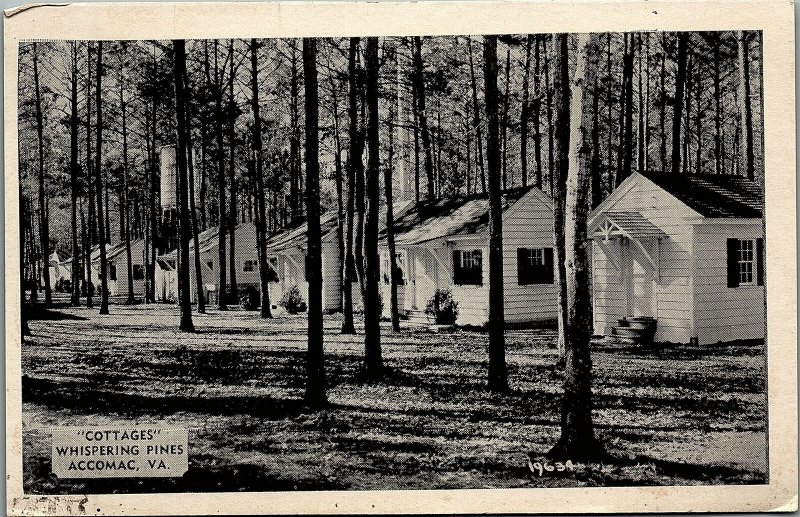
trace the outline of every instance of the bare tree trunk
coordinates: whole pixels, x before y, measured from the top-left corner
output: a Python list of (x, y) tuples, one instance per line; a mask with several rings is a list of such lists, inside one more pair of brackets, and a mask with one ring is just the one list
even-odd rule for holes
[(414, 38), (414, 51), (413, 55), (414, 71), (413, 77), (417, 94), (417, 110), (424, 154), (424, 163), (427, 182), (427, 199), (432, 202), (435, 198), (433, 164), (432, 160), (431, 142), (426, 111), (426, 97), (425, 92), (424, 69), (422, 58), (422, 39), (416, 35)]
[(547, 39), (546, 37), (541, 40), (542, 48), (545, 58), (544, 68), (546, 97), (546, 110), (548, 126), (548, 172), (550, 179), (550, 190), (553, 191), (554, 176), (555, 146), (554, 141), (557, 130), (554, 127), (553, 116), (554, 94), (553, 88), (551, 88), (550, 75), (550, 60), (549, 53), (547, 49)]
[(252, 143), (254, 158), (254, 169), (256, 188), (256, 224), (258, 240), (259, 272), (260, 276), (261, 306), (260, 314), (262, 318), (272, 318), (269, 290), (270, 267), (268, 261), (266, 246), (267, 234), (265, 196), (265, 190), (263, 174), (262, 139), (262, 128), (260, 112), (258, 80), (258, 52), (259, 44), (256, 39), (251, 39), (250, 43), (251, 73), (251, 87), (252, 93), (251, 98), (253, 117), (253, 132)]
[(344, 306), (345, 290), (349, 288), (345, 272), (346, 271), (345, 228), (346, 221), (344, 195), (344, 180), (343, 176), (344, 174), (341, 157), (342, 148), (340, 134), (340, 124), (338, 94), (336, 81), (331, 76), (332, 115), (334, 126), (333, 133), (335, 156), (334, 156), (336, 200), (337, 204), (337, 247), (339, 259), (340, 301), (340, 310), (344, 312)]
[(689, 36), (685, 33), (681, 32), (677, 34), (678, 42), (677, 70), (675, 92), (675, 100), (673, 114), (671, 167), (673, 175), (681, 173), (681, 130), (682, 119), (684, 108), (684, 89), (686, 77), (687, 43)]
[[(530, 107), (529, 102), (530, 93), (529, 88), (531, 49), (535, 37), (536, 39), (536, 52), (538, 57), (539, 46), (538, 43), (538, 37), (529, 34), (526, 38), (524, 71), (522, 87), (522, 100), (520, 120), (520, 149), (521, 181), (523, 186), (527, 186), (528, 180), (528, 152), (527, 148), (528, 140), (528, 120)], [(534, 135), (538, 134), (537, 128), (534, 128)], [(535, 81), (538, 79), (538, 74), (534, 74)]]
[[(120, 219), (125, 247), (127, 266), (126, 276), (127, 280), (128, 292), (126, 303), (131, 304), (135, 303), (134, 290), (133, 269), (133, 265), (131, 245), (131, 235), (129, 209), (129, 194), (128, 190), (129, 176), (128, 144), (127, 131), (127, 105), (125, 97), (124, 56), (120, 63), (119, 75), (118, 79), (119, 85), (120, 106), (122, 127), (123, 180), (120, 213)], [(126, 53), (127, 47), (123, 46), (122, 50), (123, 54)]]
[(572, 97), (570, 116), (569, 158), (566, 201), (565, 230), (567, 277), (567, 302), (566, 349), (563, 403), (561, 417), (561, 438), (548, 455), (560, 459), (585, 460), (603, 455), (603, 448), (595, 437), (591, 414), (591, 372), (592, 366), (590, 354), (591, 323), (592, 319), (590, 294), (587, 228), (589, 172), (590, 162), (587, 140), (592, 117), (588, 103), (588, 85), (595, 83), (598, 35), (578, 34), (579, 53), (571, 87)]
[(563, 364), (565, 356), (565, 327), (567, 319), (567, 307), (565, 257), (564, 219), (570, 126), (570, 105), (568, 39), (567, 34), (557, 34), (555, 38), (555, 50), (554, 104), (556, 108), (556, 117), (555, 126), (557, 133), (555, 141), (557, 161), (552, 171), (552, 185), (554, 210), (555, 274), (558, 296), (558, 335), (557, 339), (558, 359), (559, 364)]
[(231, 39), (229, 45), (229, 53), (230, 75), (228, 83), (231, 107), (231, 113), (228, 127), (230, 151), (229, 160), (230, 210), (230, 215), (228, 219), (229, 243), (229, 247), (230, 287), (233, 299), (238, 301), (238, 290), (236, 274), (237, 267), (236, 260), (236, 241), (235, 234), (238, 220), (237, 215), (237, 199), (238, 193), (236, 175), (236, 136), (235, 127), (238, 107), (237, 107), (234, 92), (235, 71), (234, 66), (235, 57), (234, 46), (234, 40)]
[[(591, 209), (595, 208), (603, 201), (603, 184), (601, 176), (601, 166), (599, 128), (599, 98), (600, 94), (599, 83), (596, 72), (595, 73), (592, 95), (592, 115), (591, 138), (590, 186), (591, 190)], [(641, 156), (639, 160), (644, 160)]]
[(191, 93), (187, 88), (186, 128), (188, 180), (189, 184), (187, 188), (188, 192), (191, 229), (192, 239), (194, 243), (193, 250), (193, 255), (195, 270), (195, 281), (197, 301), (197, 310), (199, 314), (206, 314), (206, 308), (202, 270), (199, 241), (199, 232), (197, 216), (197, 210), (195, 198), (197, 194), (195, 191), (195, 174), (194, 151), (192, 135), (192, 117), (189, 111), (188, 104), (188, 99)]
[(70, 105), (71, 110), (70, 115), (70, 183), (71, 205), (71, 230), (72, 252), (71, 285), (72, 283), (71, 306), (78, 306), (80, 302), (80, 250), (78, 242), (78, 222), (77, 217), (79, 189), (78, 179), (79, 173), (79, 147), (78, 88), (78, 68), (77, 43), (73, 42), (70, 46), (70, 62), (71, 66), (70, 73), (71, 100)]
[[(155, 275), (158, 235), (158, 214), (156, 200), (156, 194), (158, 186), (157, 176), (159, 167), (156, 153), (157, 139), (157, 96), (153, 95), (153, 101), (151, 123), (152, 138), (151, 139), (151, 154), (149, 158), (150, 171), (148, 175), (150, 185), (149, 202), (151, 234), (150, 243), (150, 255), (147, 270), (148, 275), (146, 301), (153, 303), (155, 302)], [(153, 58), (154, 76), (155, 74), (156, 60), (154, 54)]]
[(101, 292), (101, 298), (100, 315), (109, 314), (108, 301), (108, 271), (106, 251), (107, 235), (105, 225), (103, 205), (103, 197), (104, 187), (102, 175), (102, 130), (103, 126), (102, 91), (101, 85), (103, 72), (102, 55), (103, 42), (99, 40), (97, 44), (96, 97), (97, 112), (96, 129), (96, 140), (95, 181), (97, 200), (98, 231), (100, 236)]
[(480, 108), (478, 100), (476, 75), (475, 73), (471, 37), (467, 36), (471, 83), (472, 88), (473, 110), (473, 123), (475, 128), (477, 141), (477, 156), (481, 181), (482, 191), (484, 194), (486, 191), (486, 177), (484, 165), (483, 150), (483, 142), (480, 121)]
[(222, 121), (224, 116), (222, 105), (222, 99), (223, 93), (219, 65), (219, 41), (214, 39), (214, 89), (216, 124), (216, 137), (218, 169), (217, 173), (218, 185), (218, 223), (219, 227), (218, 238), (219, 285), (217, 293), (219, 310), (227, 310), (227, 296), (228, 292), (226, 272), (227, 268), (226, 237), (227, 217), (225, 159)]
[(194, 332), (191, 311), (190, 286), (190, 270), (189, 245), (191, 230), (188, 201), (189, 193), (189, 183), (187, 167), (187, 158), (188, 146), (186, 116), (186, 106), (187, 96), (185, 87), (186, 71), (186, 61), (185, 40), (173, 40), (175, 98), (177, 143), (176, 162), (178, 178), (178, 189), (179, 241), (178, 280), (180, 309), (180, 330), (186, 332)]
[(348, 58), (348, 109), (349, 125), (348, 129), (349, 145), (349, 151), (347, 169), (347, 223), (345, 249), (345, 284), (343, 294), (343, 320), (341, 334), (355, 334), (353, 315), (352, 286), (354, 279), (353, 275), (356, 269), (354, 255), (355, 198), (356, 164), (361, 158), (358, 142), (358, 132), (357, 79), (357, 54), (359, 43), (359, 38), (350, 38)]
[(533, 118), (534, 138), (535, 181), (535, 187), (542, 190), (542, 162), (541, 149), (542, 145), (541, 124), (541, 110), (542, 98), (540, 73), (541, 69), (540, 42), (540, 38), (536, 37), (535, 45), (534, 84)]
[(291, 219), (292, 223), (298, 221), (302, 216), (302, 200), (300, 182), (301, 172), (300, 163), (301, 157), (299, 117), (299, 81), (297, 63), (296, 47), (294, 41), (291, 44), (290, 68), (291, 72), (290, 81), (290, 115), (291, 131), (290, 146), (290, 188), (291, 210)]
[[(401, 278), (398, 278), (396, 250), (394, 230), (393, 195), (393, 166), (394, 152), (393, 139), (390, 137), (388, 149), (388, 163), (384, 173), (384, 183), (386, 203), (386, 234), (389, 258), (390, 303), (390, 312), (393, 332), (400, 332), (398, 301), (398, 284)], [(391, 136), (392, 128), (395, 122), (395, 103), (390, 103), (389, 112), (388, 129)], [(395, 73), (394, 87), (398, 92), (400, 87), (398, 74)], [(394, 65), (399, 66), (396, 60)]]
[(718, 35), (715, 38), (713, 52), (713, 73), (714, 95), (714, 122), (715, 126), (714, 141), (714, 154), (715, 174), (723, 174), (722, 153), (722, 109), (721, 102), (720, 53), (721, 41)]
[(661, 57), (660, 76), (661, 104), (659, 112), (660, 140), (660, 153), (661, 171), (664, 172), (667, 170), (667, 141), (666, 118), (666, 100), (667, 96), (666, 85), (666, 56), (667, 50), (666, 33), (662, 33), (662, 44)]
[(509, 100), (510, 58), (510, 49), (507, 48), (506, 56), (505, 77), (505, 89), (503, 101), (503, 113), (501, 123), (502, 160), (502, 186), (504, 190), (508, 188), (507, 171), (507, 132), (508, 122)]
[[(380, 338), (380, 258), (378, 248), (379, 212), (380, 140), (380, 126), (378, 108), (378, 81), (379, 69), (377, 37), (367, 37), (365, 55), (366, 67), (367, 133), (368, 157), (368, 170), (366, 176), (366, 190), (368, 207), (364, 237), (366, 265), (366, 294), (364, 302), (365, 346), (365, 369), (367, 376), (375, 377), (381, 374), (383, 367)], [(387, 188), (391, 189), (391, 182)]]
[(313, 38), (303, 38), (303, 60), (305, 99), (305, 132), (306, 196), (308, 264), (308, 351), (306, 367), (306, 381), (305, 402), (312, 407), (320, 407), (326, 405), (326, 382), (324, 364), (322, 298), (322, 268), (321, 245), (318, 145), (318, 92), (316, 54), (317, 41)]
[(498, 120), (497, 55), (497, 36), (484, 36), (484, 86), (487, 127), (487, 152), (489, 203), (489, 349), (488, 388), (493, 391), (508, 391), (507, 368), (505, 358), (505, 338), (503, 266), (502, 210), (501, 182), (501, 168), (499, 148)]
[(741, 126), (739, 148), (739, 174), (744, 173), (749, 180), (754, 180), (755, 176), (754, 162), (753, 135), (750, 78), (750, 65), (748, 31), (739, 31), (736, 36), (738, 45), (737, 50), (739, 78), (738, 86), (739, 113)]
[(43, 125), (43, 117), (41, 101), (41, 94), (39, 80), (38, 55), (38, 44), (33, 42), (33, 69), (35, 89), (35, 100), (36, 122), (38, 145), (38, 170), (39, 190), (38, 194), (40, 218), (40, 238), (42, 253), (42, 272), (44, 279), (45, 305), (49, 307), (52, 303), (52, 294), (49, 270), (50, 243), (49, 232), (49, 220), (46, 200), (45, 183), (44, 156)]
[(637, 60), (638, 66), (638, 91), (638, 101), (637, 120), (638, 124), (637, 135), (637, 168), (639, 172), (645, 171), (646, 167), (645, 163), (646, 149), (645, 137), (646, 133), (645, 128), (645, 104), (644, 95), (643, 76), (644, 72), (643, 68), (642, 59), (644, 54), (642, 42), (642, 36), (640, 32), (637, 36), (639, 47), (639, 51)]
[(633, 34), (625, 34), (626, 48), (624, 59), (623, 73), (625, 99), (624, 138), (623, 143), (624, 157), (621, 177), (617, 177), (618, 184), (630, 175), (632, 171), (634, 145), (633, 132), (633, 71), (634, 65), (635, 43)]

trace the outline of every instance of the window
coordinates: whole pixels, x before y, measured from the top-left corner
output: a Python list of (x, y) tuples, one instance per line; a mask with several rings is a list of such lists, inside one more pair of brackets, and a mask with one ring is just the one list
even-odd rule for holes
[(554, 283), (553, 255), (553, 248), (517, 248), (518, 285), (549, 284)]
[(753, 285), (763, 285), (764, 272), (763, 255), (763, 239), (749, 239), (727, 238), (727, 285), (732, 288)]
[(740, 285), (753, 283), (754, 271), (754, 244), (753, 240), (739, 240), (739, 283)]
[[(406, 252), (402, 250), (395, 253), (395, 257), (397, 273), (398, 285), (404, 285), (406, 281), (405, 273), (406, 265)], [(390, 282), (389, 271), (390, 267), (389, 260), (389, 254), (388, 251), (382, 254), (382, 262), (381, 267), (383, 282), (388, 285)]]
[(136, 280), (143, 280), (145, 275), (144, 276), (145, 271), (144, 266), (140, 264), (134, 264), (133, 267), (133, 279)]
[(208, 268), (213, 271), (214, 269), (214, 265), (213, 261), (208, 261), (207, 264)]
[(116, 267), (114, 263), (109, 263), (108, 266), (109, 276), (109, 280), (111, 281), (115, 281), (117, 280), (116, 273)]
[(474, 285), (479, 286), (483, 285), (482, 258), (482, 250), (455, 250), (453, 253), (453, 276), (454, 284), (459, 285)]
[(246, 260), (244, 261), (243, 270), (245, 272), (252, 272), (254, 271), (256, 266), (257, 266), (257, 261), (255, 260)]

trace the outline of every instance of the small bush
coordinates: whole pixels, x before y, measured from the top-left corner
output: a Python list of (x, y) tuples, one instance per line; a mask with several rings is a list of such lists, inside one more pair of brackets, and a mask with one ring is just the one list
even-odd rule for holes
[(284, 294), (278, 304), (285, 309), (290, 314), (295, 314), (306, 311), (307, 307), (305, 300), (303, 299), (299, 289), (296, 285), (292, 285)]
[(252, 311), (257, 309), (260, 305), (260, 298), (258, 290), (252, 285), (239, 287), (238, 299), (239, 297), (239, 305), (245, 310)]
[(438, 289), (427, 303), (425, 313), (435, 318), (437, 324), (448, 325), (454, 325), (458, 316), (458, 303), (452, 298), (452, 294), (449, 289)]

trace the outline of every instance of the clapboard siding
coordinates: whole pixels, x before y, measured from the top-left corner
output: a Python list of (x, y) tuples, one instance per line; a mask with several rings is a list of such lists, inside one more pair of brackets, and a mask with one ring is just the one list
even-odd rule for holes
[(761, 238), (763, 234), (760, 222), (737, 224), (724, 223), (712, 221), (694, 226), (695, 270), (694, 296), (696, 301), (695, 323), (699, 341), (703, 343), (713, 343), (738, 339), (759, 339), (764, 337), (765, 330), (764, 311), (764, 287), (755, 285), (745, 285), (734, 288), (727, 287), (727, 251), (726, 242), (728, 238), (749, 239)]
[(527, 322), (556, 319), (557, 315), (557, 292), (555, 284), (519, 285), (517, 270), (517, 248), (554, 248), (553, 233), (553, 210), (536, 197), (536, 192), (532, 191), (522, 198), (512, 210), (507, 211), (503, 221), (503, 246), (505, 318), (507, 322)]

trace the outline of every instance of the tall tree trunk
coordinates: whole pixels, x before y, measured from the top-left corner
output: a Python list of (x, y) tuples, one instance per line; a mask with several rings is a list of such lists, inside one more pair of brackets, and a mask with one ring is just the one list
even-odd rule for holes
[(324, 364), (322, 303), (322, 268), (321, 245), (318, 145), (318, 92), (316, 54), (317, 41), (313, 38), (303, 38), (303, 60), (305, 100), (305, 133), (306, 195), (308, 266), (307, 274), (308, 284), (308, 351), (306, 367), (306, 381), (305, 402), (313, 407), (319, 407), (326, 404), (326, 382)]
[(713, 73), (714, 95), (714, 125), (715, 129), (714, 138), (714, 162), (716, 174), (723, 174), (722, 151), (722, 117), (721, 94), (721, 83), (720, 64), (721, 58), (720, 54), (721, 40), (718, 34), (715, 38), (713, 52)]
[(70, 183), (71, 205), (71, 233), (72, 255), (71, 281), (72, 287), (70, 302), (72, 306), (78, 306), (80, 302), (80, 250), (78, 242), (78, 222), (77, 217), (79, 190), (79, 141), (78, 94), (78, 68), (77, 43), (72, 42), (70, 46), (70, 79), (71, 99), (70, 106), (71, 110), (70, 117)]
[[(378, 247), (379, 211), (380, 193), (379, 189), (380, 161), (379, 153), (380, 143), (380, 126), (378, 108), (378, 78), (379, 74), (378, 53), (378, 37), (367, 37), (365, 50), (366, 72), (367, 135), (368, 157), (368, 168), (366, 176), (367, 211), (364, 240), (364, 249), (366, 261), (366, 294), (364, 302), (365, 344), (365, 371), (368, 377), (380, 375), (383, 369), (380, 338), (380, 257)], [(391, 189), (391, 182), (387, 188)]]
[(427, 182), (427, 199), (432, 202), (435, 198), (435, 187), (431, 147), (431, 139), (429, 131), (426, 109), (426, 100), (424, 74), (424, 67), (422, 57), (422, 37), (414, 36), (414, 50), (413, 57), (414, 71), (413, 78), (417, 94), (416, 98), (417, 104), (417, 110), (424, 154), (424, 163)]
[(540, 38), (536, 37), (535, 45), (534, 70), (534, 90), (533, 113), (534, 143), (535, 179), (535, 187), (542, 190), (542, 162), (541, 149), (542, 145), (541, 124), (541, 106), (542, 102), (541, 81), (541, 67), (540, 44)]
[(491, 391), (506, 391), (508, 387), (507, 370), (505, 358), (505, 338), (503, 264), (501, 171), (498, 123), (498, 98), (497, 77), (498, 73), (497, 52), (497, 36), (485, 36), (483, 52), (484, 64), (484, 86), (487, 127), (487, 153), (489, 204), (489, 349), (488, 386)]
[(302, 216), (302, 200), (300, 184), (301, 169), (300, 164), (301, 156), (299, 118), (299, 81), (297, 65), (297, 59), (295, 43), (291, 43), (291, 47), (290, 106), (290, 119), (291, 127), (290, 150), (290, 187), (291, 209), (291, 219), (293, 223), (299, 220)]
[(238, 219), (237, 216), (237, 199), (238, 195), (236, 175), (236, 134), (235, 127), (237, 116), (237, 108), (234, 92), (235, 71), (234, 66), (235, 57), (234, 52), (234, 40), (230, 39), (229, 50), (230, 76), (228, 81), (231, 108), (231, 114), (228, 127), (230, 151), (229, 160), (230, 208), (230, 215), (228, 219), (228, 230), (230, 235), (229, 242), (229, 247), (230, 287), (233, 299), (238, 301), (238, 290), (236, 274), (237, 269), (236, 258), (236, 240), (235, 236)]
[(414, 154), (414, 174), (415, 196), (415, 202), (419, 203), (421, 198), (420, 191), (420, 150), (419, 127), (419, 116), (418, 111), (416, 81), (412, 81), (412, 106), (413, 124)]
[(554, 141), (557, 130), (554, 126), (553, 106), (555, 101), (554, 96), (554, 91), (551, 87), (550, 74), (550, 60), (549, 53), (547, 49), (547, 37), (541, 39), (542, 48), (545, 58), (544, 68), (546, 99), (546, 110), (548, 126), (548, 173), (550, 177), (550, 190), (553, 191), (554, 177), (555, 146)]
[(552, 180), (554, 214), (555, 268), (555, 280), (557, 288), (558, 312), (558, 329), (557, 344), (559, 365), (565, 360), (565, 327), (567, 320), (567, 290), (565, 260), (565, 239), (564, 235), (566, 183), (568, 170), (570, 123), (570, 105), (568, 38), (567, 34), (557, 34), (555, 38), (555, 73), (553, 89), (555, 93), (554, 104), (556, 108), (556, 117), (555, 126), (557, 133), (555, 142), (557, 162), (554, 166)]
[(681, 127), (684, 108), (684, 89), (686, 78), (687, 45), (688, 41), (688, 37), (687, 33), (681, 32), (677, 34), (678, 42), (677, 66), (674, 109), (673, 112), (671, 168), (673, 174), (679, 174), (681, 171)]
[(94, 224), (95, 201), (93, 185), (94, 171), (92, 165), (91, 125), (92, 85), (92, 44), (87, 42), (87, 72), (85, 88), (86, 92), (86, 119), (85, 123), (86, 137), (86, 168), (85, 172), (87, 205), (86, 226), (86, 242), (84, 256), (84, 263), (86, 279), (85, 291), (87, 308), (93, 308), (93, 286), (91, 273), (92, 269), (91, 248), (96, 239), (96, 230)]
[(645, 107), (643, 77), (644, 73), (642, 59), (644, 55), (641, 32), (637, 36), (639, 48), (638, 59), (637, 57), (638, 69), (637, 77), (638, 81), (638, 101), (637, 120), (638, 124), (637, 135), (637, 170), (641, 172), (646, 170), (645, 160), (646, 152), (646, 142), (645, 120), (644, 116), (645, 112)]
[(596, 440), (591, 415), (591, 367), (590, 346), (592, 314), (591, 307), (587, 229), (589, 172), (590, 164), (588, 137), (592, 117), (587, 93), (588, 85), (594, 83), (597, 66), (597, 35), (579, 34), (578, 39), (579, 54), (571, 87), (572, 99), (570, 114), (569, 160), (566, 199), (565, 227), (568, 309), (566, 331), (566, 349), (563, 403), (561, 417), (561, 437), (548, 455), (560, 459), (585, 460), (598, 457), (603, 453), (602, 445)]
[(187, 134), (186, 113), (187, 95), (185, 87), (186, 71), (186, 59), (185, 40), (173, 40), (176, 123), (177, 141), (176, 163), (178, 178), (179, 251), (178, 270), (178, 281), (180, 308), (180, 330), (186, 332), (194, 332), (191, 311), (190, 284), (190, 266), (189, 243), (191, 236), (191, 228), (188, 199), (189, 195), (189, 181), (187, 167), (188, 141)]
[(508, 188), (507, 169), (507, 147), (508, 141), (507, 137), (508, 119), (508, 115), (510, 99), (509, 100), (510, 66), (510, 49), (507, 47), (505, 69), (505, 90), (503, 100), (503, 112), (501, 124), (502, 158), (502, 187), (504, 190)]
[[(126, 303), (131, 304), (135, 302), (134, 294), (133, 263), (131, 245), (131, 235), (129, 211), (129, 194), (128, 190), (129, 176), (128, 144), (127, 133), (127, 106), (125, 94), (124, 61), (121, 60), (118, 79), (119, 85), (120, 107), (121, 114), (122, 130), (123, 178), (123, 183), (121, 192), (120, 221), (125, 247), (127, 266), (126, 276), (128, 289), (128, 293)], [(123, 46), (123, 53), (127, 50)]]
[(748, 32), (744, 31), (739, 31), (736, 36), (738, 45), (737, 46), (738, 70), (739, 74), (738, 87), (739, 113), (741, 126), (739, 148), (739, 174), (745, 174), (750, 181), (755, 179), (753, 140), (753, 133), (750, 80), (750, 64)]
[(41, 95), (39, 79), (38, 56), (38, 44), (33, 42), (33, 68), (35, 91), (35, 103), (36, 125), (38, 145), (38, 172), (39, 190), (38, 195), (40, 218), (40, 244), (42, 252), (42, 274), (44, 279), (45, 305), (49, 307), (52, 303), (52, 294), (49, 270), (50, 245), (49, 230), (49, 221), (45, 185), (44, 154), (43, 127), (43, 115), (41, 101)]
[[(522, 186), (527, 186), (528, 182), (528, 152), (527, 147), (529, 135), (528, 120), (530, 107), (529, 102), (530, 94), (529, 90), (530, 72), (531, 50), (534, 39), (536, 37), (536, 46), (537, 58), (539, 49), (538, 42), (538, 37), (530, 34), (526, 36), (525, 53), (525, 59), (522, 89), (522, 98), (520, 118), (520, 158), (521, 178)], [(536, 81), (538, 74), (534, 75)], [(536, 134), (536, 129), (533, 133)]]
[(214, 39), (214, 71), (215, 121), (217, 154), (218, 204), (218, 256), (219, 268), (218, 305), (219, 310), (227, 310), (228, 289), (226, 272), (227, 268), (226, 238), (227, 218), (225, 161), (223, 130), (223, 122), (224, 114), (222, 104), (223, 90), (219, 64), (219, 41)]
[(345, 248), (345, 266), (343, 300), (343, 320), (341, 334), (355, 334), (353, 315), (352, 286), (355, 279), (353, 276), (356, 270), (354, 255), (355, 197), (356, 169), (356, 162), (361, 160), (358, 139), (357, 70), (357, 55), (359, 43), (359, 38), (350, 38), (348, 56), (348, 118), (349, 122), (348, 131), (349, 148), (347, 170), (347, 223)]
[(661, 172), (667, 171), (667, 141), (666, 118), (666, 100), (667, 96), (666, 83), (666, 68), (667, 38), (666, 33), (662, 33), (661, 41), (662, 41), (660, 72), (660, 86), (661, 106), (659, 111), (660, 143), (660, 152)]
[(250, 43), (251, 75), (251, 103), (253, 115), (253, 132), (252, 143), (254, 159), (254, 169), (256, 189), (256, 224), (258, 240), (258, 248), (261, 300), (261, 307), (260, 314), (262, 318), (272, 318), (271, 305), (269, 294), (270, 268), (268, 261), (266, 246), (267, 232), (266, 220), (265, 189), (263, 174), (262, 139), (262, 128), (260, 112), (258, 80), (258, 54), (259, 44), (256, 39), (251, 39)]
[(334, 124), (333, 133), (335, 155), (334, 156), (336, 200), (337, 218), (337, 248), (339, 260), (339, 265), (338, 273), (340, 286), (340, 310), (344, 312), (344, 304), (345, 290), (349, 288), (345, 274), (346, 268), (345, 231), (346, 219), (344, 195), (344, 174), (341, 156), (342, 149), (340, 133), (341, 129), (339, 111), (339, 101), (336, 81), (332, 76), (330, 80), (332, 103), (332, 116)]
[(99, 40), (97, 48), (96, 95), (97, 116), (96, 121), (96, 138), (95, 181), (97, 200), (98, 231), (100, 238), (101, 298), (100, 315), (109, 314), (108, 301), (108, 269), (106, 252), (107, 234), (104, 217), (103, 200), (104, 186), (102, 174), (102, 131), (103, 127), (102, 84), (103, 66), (102, 62), (103, 50), (103, 42)]
[(477, 147), (477, 156), (481, 181), (482, 191), (484, 194), (487, 188), (483, 154), (483, 141), (480, 120), (480, 109), (477, 91), (477, 83), (475, 71), (472, 47), (472, 41), (471, 37), (467, 36), (468, 50), (470, 69), (470, 74), (473, 104), (473, 123), (476, 131)]
[(592, 93), (592, 115), (591, 138), (591, 160), (590, 164), (591, 194), (591, 209), (595, 208), (603, 201), (603, 184), (601, 174), (601, 168), (599, 126), (599, 95), (600, 97), (599, 82), (595, 71), (594, 83)]
[[(390, 312), (393, 332), (400, 332), (398, 301), (398, 283), (399, 283), (394, 230), (393, 185), (393, 168), (394, 152), (393, 139), (390, 137), (388, 147), (388, 163), (384, 173), (384, 183), (386, 203), (386, 234), (389, 259), (390, 303)], [(395, 103), (390, 103), (388, 125), (389, 134), (392, 135), (392, 128), (395, 122)], [(398, 93), (401, 87), (399, 81), (399, 74), (395, 73), (394, 87)], [(394, 66), (399, 66), (396, 60)], [(403, 192), (403, 185), (400, 190)]]
[[(150, 225), (150, 250), (149, 263), (147, 269), (148, 279), (146, 300), (152, 303), (155, 303), (155, 274), (157, 251), (159, 239), (158, 227), (159, 221), (159, 215), (156, 200), (156, 193), (159, 186), (159, 182), (157, 176), (159, 173), (159, 166), (156, 152), (158, 131), (157, 132), (158, 110), (158, 96), (153, 94), (152, 115), (150, 120), (151, 124), (151, 153), (149, 161), (150, 167), (149, 175), (150, 189), (149, 195)], [(153, 58), (153, 66), (154, 76), (157, 64), (154, 53)]]
[(199, 233), (197, 211), (195, 198), (198, 193), (195, 190), (195, 159), (192, 135), (192, 116), (189, 108), (190, 104), (189, 99), (191, 95), (191, 91), (186, 87), (186, 126), (187, 156), (188, 180), (189, 213), (191, 228), (191, 237), (194, 243), (193, 250), (193, 255), (195, 271), (195, 285), (197, 301), (197, 310), (199, 314), (206, 314), (206, 306), (199, 241), (198, 237)]
[(624, 140), (623, 142), (624, 156), (623, 167), (621, 177), (618, 177), (618, 184), (630, 175), (632, 171), (634, 145), (633, 130), (633, 71), (634, 65), (635, 43), (633, 34), (625, 34), (626, 48), (624, 57), (623, 76), (625, 84), (624, 90), (625, 94)]

